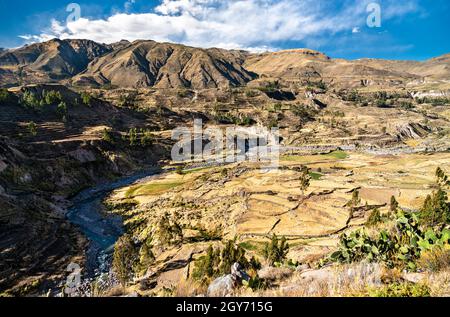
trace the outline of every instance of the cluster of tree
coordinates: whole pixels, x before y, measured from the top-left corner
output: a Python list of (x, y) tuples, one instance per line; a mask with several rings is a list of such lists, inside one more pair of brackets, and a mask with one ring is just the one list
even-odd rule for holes
[(420, 217), (423, 222), (428, 226), (435, 226), (441, 224), (450, 224), (450, 205), (448, 201), (448, 196), (446, 190), (450, 185), (450, 181), (448, 177), (445, 173), (441, 168), (437, 168), (435, 175), (436, 177), (436, 181), (437, 189), (432, 193), (426, 197), (424, 204), (420, 211)]
[(422, 104), (430, 104), (434, 106), (439, 106), (450, 105), (450, 98), (441, 97), (433, 98), (428, 97), (424, 97), (424, 98), (417, 99), (417, 103)]
[(326, 91), (328, 88), (327, 84), (322, 80), (318, 81), (314, 81), (308, 80), (306, 82), (307, 90), (311, 91), (315, 91), (315, 89), (319, 89), (323, 91)]
[(289, 245), (284, 235), (280, 240), (274, 233), (271, 240), (269, 243), (266, 243), (263, 252), (264, 257), (270, 266), (275, 265), (280, 265), (286, 260), (289, 249)]
[(223, 275), (230, 274), (231, 267), (234, 263), (238, 263), (246, 270), (251, 270), (256, 271), (261, 268), (261, 264), (257, 259), (253, 257), (249, 260), (246, 257), (246, 250), (236, 243), (236, 239), (228, 241), (220, 248), (214, 248), (211, 244), (208, 248), (206, 254), (200, 258), (195, 263), (192, 278), (197, 281), (206, 285), (212, 280)]
[(150, 130), (142, 128), (138, 130), (137, 128), (131, 128), (128, 133), (124, 136), (123, 135), (123, 140), (128, 142), (130, 146), (135, 146), (140, 145), (144, 147), (149, 146), (153, 144), (154, 136), (152, 132)]
[(131, 235), (125, 234), (115, 243), (113, 257), (112, 266), (113, 272), (124, 287), (134, 277), (145, 273), (149, 266), (154, 263), (155, 257), (152, 248), (152, 242), (150, 237), (141, 243), (135, 241)]

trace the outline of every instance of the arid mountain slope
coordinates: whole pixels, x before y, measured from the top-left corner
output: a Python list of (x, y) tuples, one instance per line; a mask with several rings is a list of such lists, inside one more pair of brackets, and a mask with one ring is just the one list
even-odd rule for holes
[[(10, 80), (14, 78), (17, 82), (42, 82), (55, 80), (59, 80), (71, 77), (85, 69), (89, 62), (111, 50), (109, 46), (101, 44), (88, 40), (59, 40), (55, 39), (44, 43), (39, 43), (26, 46), (15, 50), (11, 50), (0, 53), (0, 68), (2, 68), (2, 73), (9, 75)], [(0, 79), (4, 80), (3, 75)]]
[(127, 46), (118, 49), (106, 55), (91, 63), (85, 72), (74, 78), (73, 82), (77, 84), (110, 84), (122, 87), (143, 87), (154, 86), (158, 88), (177, 88), (181, 87), (196, 88), (214, 88), (226, 86), (240, 86), (253, 79), (253, 75), (241, 66), (244, 58), (244, 53), (215, 49), (206, 50), (173, 44), (159, 43), (152, 41), (136, 41)]
[(363, 59), (351, 61), (342, 59), (332, 59), (321, 53), (306, 49), (300, 49), (253, 55), (247, 59), (244, 65), (245, 68), (264, 77), (280, 78), (288, 80), (299, 80), (319, 78), (335, 83), (342, 83), (348, 85), (362, 84), (367, 85), (383, 82), (402, 83), (418, 80), (430, 81), (437, 80), (444, 80), (450, 78), (450, 56), (446, 55), (423, 62), (411, 61), (397, 61), (373, 59)]

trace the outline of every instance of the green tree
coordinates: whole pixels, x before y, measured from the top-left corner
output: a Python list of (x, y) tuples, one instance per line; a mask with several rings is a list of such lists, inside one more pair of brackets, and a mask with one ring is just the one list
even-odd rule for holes
[(396, 199), (395, 196), (391, 196), (390, 203), (389, 211), (391, 214), (396, 212), (398, 210), (399, 206), (399, 204)]
[(245, 249), (244, 249), (236, 243), (236, 237), (232, 240), (227, 241), (221, 253), (221, 262), (219, 271), (221, 275), (225, 274), (229, 274), (231, 270), (231, 266), (235, 263), (239, 263), (243, 268), (249, 268), (249, 263), (245, 256)]
[(211, 244), (207, 250), (206, 255), (200, 257), (196, 262), (195, 260), (192, 278), (202, 283), (202, 284), (206, 284), (212, 279), (219, 276), (220, 274), (218, 269), (221, 261), (220, 253), (220, 249), (214, 249)]
[(144, 273), (146, 272), (149, 266), (153, 264), (155, 260), (155, 256), (153, 252), (151, 243), (151, 239), (146, 239), (139, 249), (139, 263), (140, 271)]
[(43, 90), (42, 95), (43, 99), (42, 99), (46, 105), (51, 105), (56, 104), (62, 102), (62, 96), (60, 92), (52, 90), (47, 92), (48, 91)]
[(430, 226), (434, 226), (439, 224), (448, 223), (450, 222), (450, 208), (447, 193), (440, 188), (438, 190), (427, 196), (420, 212), (420, 217), (424, 224)]
[(81, 99), (83, 104), (87, 106), (90, 106), (91, 104), (92, 97), (89, 93), (85, 92), (82, 92), (81, 95)]
[(139, 262), (139, 253), (130, 235), (127, 234), (119, 238), (119, 240), (115, 243), (114, 250), (112, 267), (119, 281), (121, 282), (122, 286), (125, 286), (128, 282), (134, 275), (134, 270), (136, 266)]
[(114, 137), (110, 129), (107, 129), (105, 128), (102, 133), (102, 140), (111, 144), (112, 144), (116, 141), (114, 141)]
[(129, 143), (130, 146), (134, 146), (137, 145), (138, 140), (138, 136), (137, 129), (135, 128), (131, 128), (129, 131), (128, 135)]
[(286, 238), (283, 236), (280, 240), (274, 233), (273, 235), (270, 243), (266, 243), (265, 246), (263, 253), (265, 258), (268, 262), (270, 265), (274, 265), (276, 263), (281, 263), (285, 260), (287, 255), (289, 251), (289, 245), (287, 242)]
[(68, 113), (68, 109), (67, 104), (63, 101), (61, 101), (57, 107), (57, 113), (58, 115), (64, 122), (67, 121)]
[(153, 139), (154, 137), (150, 130), (145, 130), (141, 129), (141, 137), (140, 142), (143, 147), (147, 146), (152, 145)]
[(358, 189), (355, 189), (352, 194), (352, 198), (347, 202), (346, 206), (350, 208), (352, 210), (356, 208), (361, 202), (360, 194)]
[(439, 167), (436, 170), (435, 174), (437, 183), (438, 185), (443, 187), (450, 186), (450, 181), (448, 177), (443, 170)]
[(310, 173), (310, 169), (305, 166), (303, 166), (300, 173), (301, 173), (299, 180), (300, 182), (300, 188), (302, 192), (302, 195), (304, 195), (305, 191), (309, 188), (311, 179)]
[(382, 222), (383, 218), (381, 214), (379, 209), (377, 208), (371, 212), (371, 213), (368, 219), (366, 224), (369, 226), (372, 226), (377, 224), (381, 222)]
[(40, 106), (40, 101), (33, 92), (29, 91), (25, 91), (22, 96), (20, 101), (23, 106), (34, 109), (38, 109)]
[(32, 121), (28, 123), (27, 127), (28, 131), (32, 136), (36, 136), (37, 134), (37, 127), (36, 123), (35, 123)]

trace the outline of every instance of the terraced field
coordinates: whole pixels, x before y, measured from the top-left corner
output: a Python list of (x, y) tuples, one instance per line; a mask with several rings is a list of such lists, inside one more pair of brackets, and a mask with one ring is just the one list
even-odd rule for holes
[[(386, 213), (391, 196), (395, 196), (404, 209), (418, 209), (426, 196), (433, 188), (435, 169), (439, 166), (445, 169), (450, 169), (450, 153), (390, 155), (375, 155), (359, 152), (346, 152), (340, 151), (321, 155), (291, 155), (282, 157), (280, 169), (263, 173), (257, 165), (248, 163), (190, 171), (181, 175), (171, 172), (147, 179), (131, 186), (115, 191), (107, 200), (114, 204), (134, 200), (137, 207), (121, 213), (126, 218), (125, 225), (131, 227), (133, 233), (143, 239), (154, 232), (155, 224), (163, 216), (179, 224), (183, 232), (183, 245), (157, 253), (157, 264), (166, 263), (169, 252), (171, 259), (185, 253), (192, 260), (210, 244), (216, 242), (204, 240), (205, 231), (218, 232), (220, 238), (229, 239), (237, 237), (242, 246), (250, 253), (258, 256), (264, 243), (273, 233), (288, 238), (291, 246), (288, 258), (303, 263), (315, 260), (335, 249), (340, 233), (363, 225), (374, 207)], [(298, 166), (307, 165), (313, 175), (310, 187), (303, 193), (300, 187)], [(182, 279), (190, 268), (188, 259), (182, 267), (170, 272), (170, 280)], [(346, 204), (351, 200), (354, 189), (359, 189), (360, 197), (357, 212), (351, 213)], [(167, 285), (167, 281), (160, 277), (160, 285)]]

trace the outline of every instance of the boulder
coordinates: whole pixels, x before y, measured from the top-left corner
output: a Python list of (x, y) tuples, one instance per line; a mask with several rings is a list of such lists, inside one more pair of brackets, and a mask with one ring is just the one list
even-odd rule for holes
[(207, 291), (207, 297), (228, 297), (232, 296), (235, 289), (242, 285), (242, 280), (248, 280), (249, 278), (248, 274), (243, 271), (239, 263), (234, 263), (231, 268), (231, 274), (219, 277), (210, 284)]

